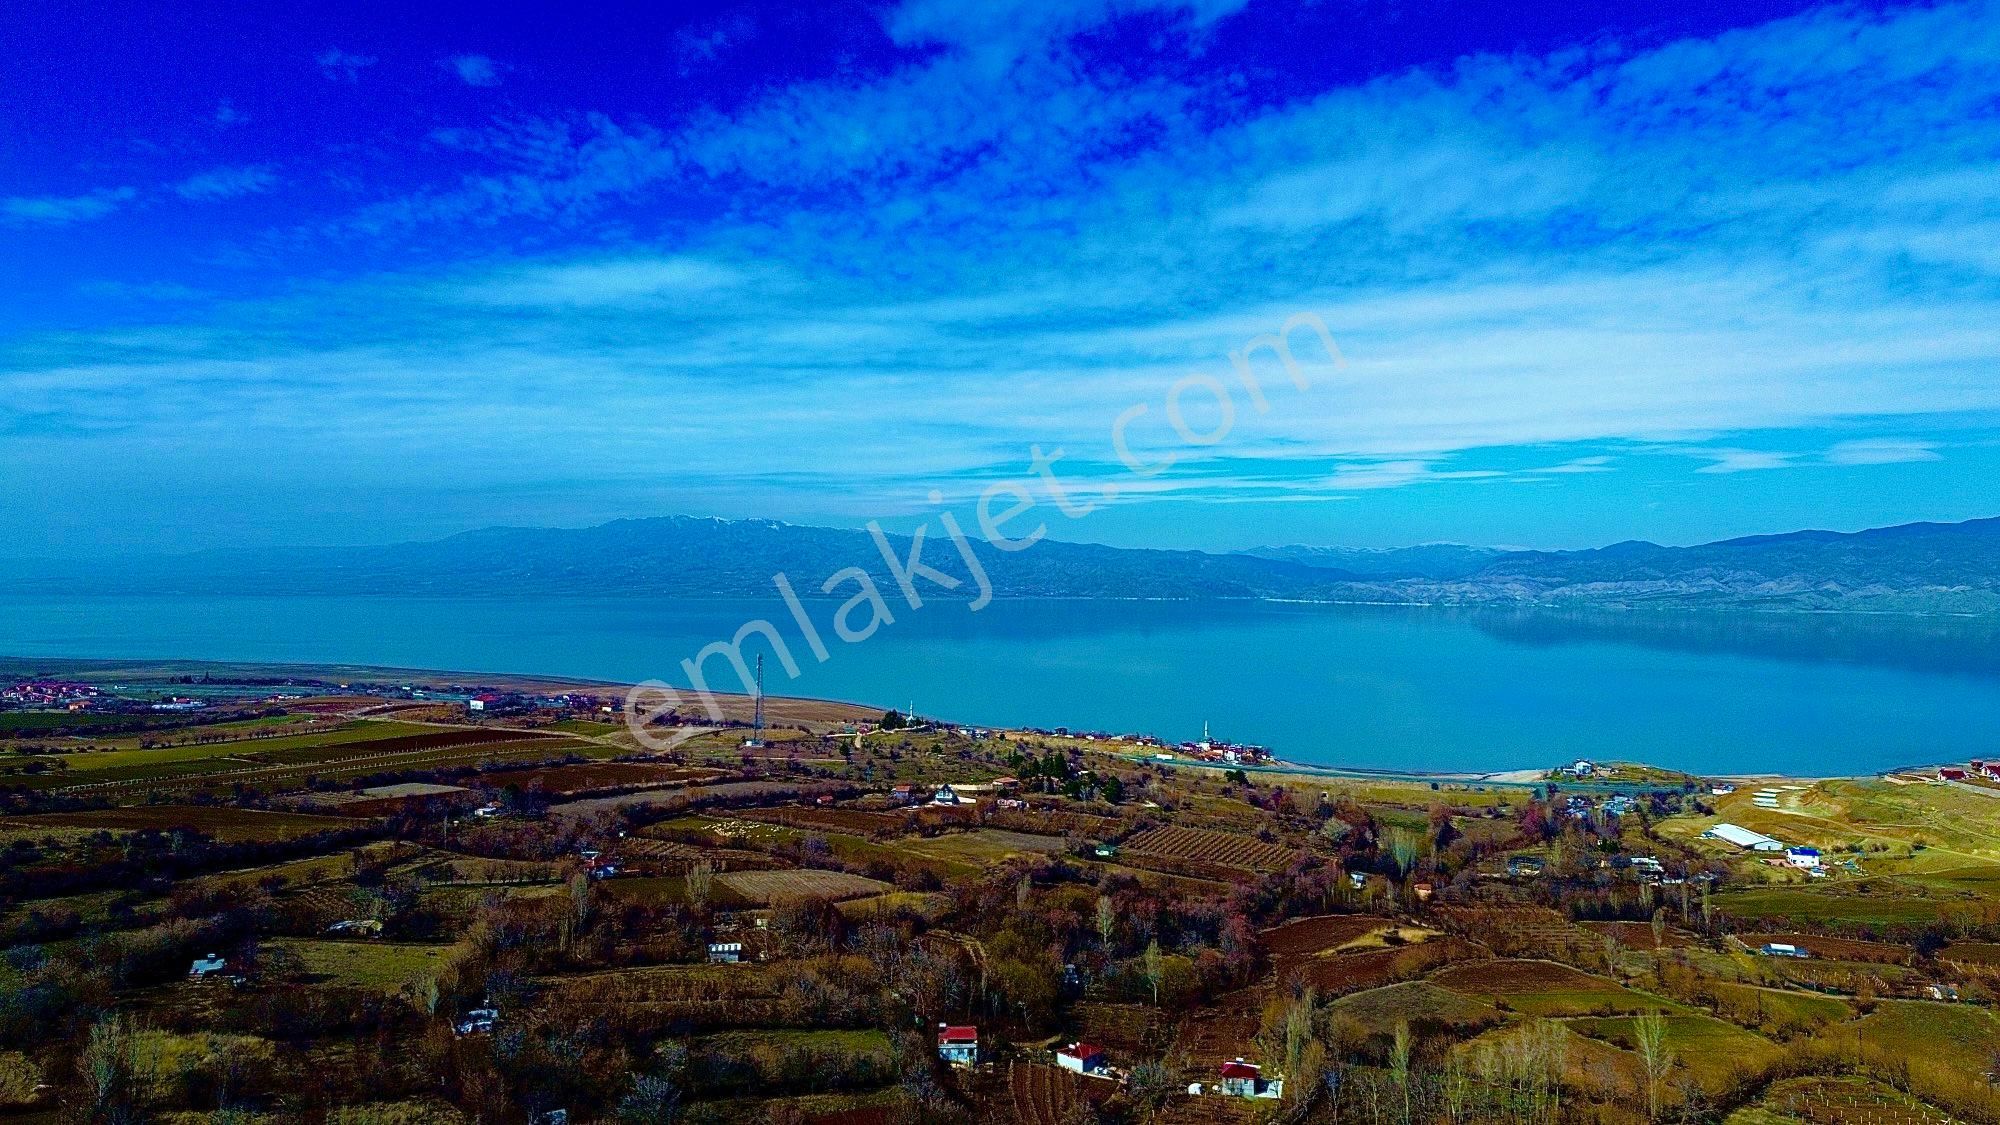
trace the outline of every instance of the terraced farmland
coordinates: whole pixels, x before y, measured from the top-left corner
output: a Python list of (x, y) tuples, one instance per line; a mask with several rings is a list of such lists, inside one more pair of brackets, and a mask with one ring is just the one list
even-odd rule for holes
[(1009, 1070), (1008, 1089), (1015, 1120), (1026, 1125), (1064, 1125), (1077, 1103), (1085, 1097), (1080, 1087), (1085, 1080), (1057, 1067), (1028, 1063), (1015, 1063)]
[(1252, 837), (1198, 829), (1161, 827), (1147, 830), (1125, 840), (1120, 849), (1131, 856), (1159, 857), (1192, 865), (1260, 873), (1276, 872), (1288, 865), (1294, 853), (1283, 846), (1263, 842)]
[(885, 894), (895, 889), (891, 884), (842, 872), (811, 870), (778, 870), (727, 873), (716, 877), (716, 883), (748, 902), (767, 906), (781, 901), (812, 898), (843, 899)]

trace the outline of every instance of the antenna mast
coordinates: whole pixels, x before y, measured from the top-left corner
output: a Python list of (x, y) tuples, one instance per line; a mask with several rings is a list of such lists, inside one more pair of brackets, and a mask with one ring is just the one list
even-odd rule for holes
[(756, 689), (754, 703), (753, 737), (748, 744), (753, 747), (762, 747), (764, 743), (762, 737), (764, 726), (764, 682), (763, 673), (764, 663), (763, 656), (758, 654), (756, 666)]

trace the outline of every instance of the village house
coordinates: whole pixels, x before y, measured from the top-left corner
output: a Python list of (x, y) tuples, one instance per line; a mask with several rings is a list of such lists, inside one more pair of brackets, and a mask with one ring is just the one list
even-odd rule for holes
[(1947, 781), (1963, 781), (1967, 779), (1968, 773), (1967, 769), (1956, 767), (1941, 767), (1937, 770), (1939, 779)]
[(1789, 865), (1797, 868), (1810, 870), (1820, 868), (1822, 864), (1822, 855), (1818, 849), (1810, 847), (1793, 847), (1786, 852), (1786, 861)]
[(973, 1066), (978, 1060), (978, 1030), (972, 1026), (939, 1024), (937, 1053), (940, 1060), (954, 1066)]
[(710, 964), (737, 964), (742, 960), (743, 946), (741, 942), (714, 942), (707, 945), (707, 959)]
[(1094, 1045), (1079, 1042), (1059, 1049), (1054, 1053), (1058, 1067), (1080, 1074), (1093, 1075), (1104, 1075), (1108, 1070), (1108, 1063), (1102, 1048)]
[(225, 974), (228, 968), (228, 961), (214, 952), (193, 961), (188, 976), (192, 979), (201, 979)]
[(890, 789), (889, 798), (891, 805), (907, 805), (915, 803), (918, 798), (914, 787), (908, 784), (901, 784)]
[(491, 1008), (481, 1008), (469, 1011), (464, 1019), (455, 1024), (455, 1033), (462, 1036), (492, 1033), (499, 1017), (499, 1010)]
[(939, 806), (957, 806), (965, 802), (950, 785), (941, 785), (932, 796), (931, 804)]
[(1223, 1064), (1220, 1069), (1219, 1093), (1228, 1096), (1274, 1099), (1282, 1098), (1283, 1078), (1263, 1079), (1259, 1065), (1248, 1063), (1240, 1057), (1231, 1062)]
[(335, 922), (328, 927), (327, 934), (338, 935), (379, 936), (382, 932), (384, 923), (373, 919), (349, 919)]
[(1805, 959), (1810, 957), (1810, 953), (1806, 950), (1793, 944), (1772, 942), (1764, 944), (1756, 951), (1760, 954), (1766, 956)]

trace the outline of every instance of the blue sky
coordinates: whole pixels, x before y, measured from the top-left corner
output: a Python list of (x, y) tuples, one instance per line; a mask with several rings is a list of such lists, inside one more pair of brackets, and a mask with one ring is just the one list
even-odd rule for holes
[[(1227, 548), (1282, 541), (1374, 545), (1443, 540), (1556, 547), (1993, 515), (2000, 474), (2000, 13), (1993, 2), (1917, 6), (1268, 3), (1235, 0), (691, 7), (379, 6), (255, 17), (222, 5), (89, 6), (29, 0), (0, 47), (0, 479), (0, 555), (57, 555), (234, 544), (380, 542), (499, 524), (582, 525), (622, 516), (680, 513), (906, 525), (1027, 471), (1031, 449), (1062, 450), (1066, 479), (1119, 494), (1051, 535), (1124, 544)], [(1225, 439), (1190, 448), (1163, 421), (1170, 388), (1194, 372), (1233, 382), (1228, 353), (1301, 312), (1323, 319), (1348, 362), (1300, 392), (1267, 369), (1268, 413), (1237, 389)], [(1115, 456), (1112, 422), (1143, 403), (1130, 445), (1175, 466), (1141, 482)], [(1191, 430), (1220, 420), (1184, 395)]]

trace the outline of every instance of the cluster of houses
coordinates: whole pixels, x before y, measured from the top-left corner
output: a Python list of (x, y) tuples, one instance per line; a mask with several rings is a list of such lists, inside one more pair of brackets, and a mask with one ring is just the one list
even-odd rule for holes
[(22, 682), (0, 688), (0, 704), (26, 708), (60, 708), (72, 711), (86, 710), (101, 695), (97, 689), (87, 684), (55, 680), (36, 680)]
[(466, 697), (465, 704), (467, 711), (475, 715), (517, 714), (535, 711), (550, 711), (608, 716), (619, 710), (616, 701), (585, 693), (536, 694), (512, 692), (479, 692)]
[[(1677, 886), (1687, 881), (1686, 877), (1670, 875), (1664, 865), (1657, 857), (1649, 855), (1602, 857), (1595, 862), (1599, 869), (1622, 870), (1641, 883), (1664, 886)], [(1513, 879), (1535, 878), (1544, 874), (1546, 861), (1539, 855), (1523, 853), (1508, 857), (1506, 861), (1506, 876)], [(1706, 875), (1696, 875), (1695, 879), (1714, 878)]]
[(1946, 766), (1938, 768), (1937, 775), (1940, 781), (1965, 781), (1973, 779), (2000, 781), (2000, 761), (1974, 759), (1969, 762), (1967, 767)]
[[(1264, 1078), (1261, 1067), (1238, 1057), (1220, 1066), (1215, 1081), (1207, 1086), (1199, 1082), (1190, 1084), (1187, 1093), (1198, 1096), (1208, 1092), (1226, 1096), (1268, 1099), (1282, 1098), (1283, 1077)], [(1122, 1082), (1127, 1074), (1111, 1065), (1106, 1052), (1102, 1047), (1080, 1041), (1056, 1048), (1053, 1052), (1054, 1063), (1059, 1068), (1082, 1076)], [(975, 1026), (939, 1023), (937, 1030), (937, 1055), (940, 1060), (955, 1067), (975, 1067), (979, 1058), (979, 1032)]]
[(888, 797), (891, 806), (906, 807), (926, 805), (937, 807), (959, 807), (974, 803), (971, 792), (981, 790), (998, 795), (997, 807), (1004, 809), (1023, 809), (1028, 806), (1015, 795), (1021, 789), (1018, 778), (1006, 776), (981, 785), (939, 785), (935, 789), (909, 784), (898, 784), (890, 790)]
[(1267, 748), (1257, 745), (1210, 739), (1205, 722), (1203, 736), (1198, 742), (1181, 742), (1178, 748), (1182, 753), (1198, 760), (1234, 764), (1251, 764), (1267, 762), (1272, 758)]
[(891, 789), (888, 800), (892, 806), (905, 807), (928, 805), (940, 807), (956, 807), (970, 803), (968, 799), (960, 794), (954, 787), (948, 784), (939, 786), (934, 790), (909, 784), (899, 784)]
[(1595, 805), (1586, 797), (1573, 794), (1566, 797), (1563, 814), (1572, 819), (1586, 820), (1595, 812), (1607, 817), (1620, 817), (1629, 815), (1637, 809), (1637, 801), (1627, 794), (1613, 794)]

